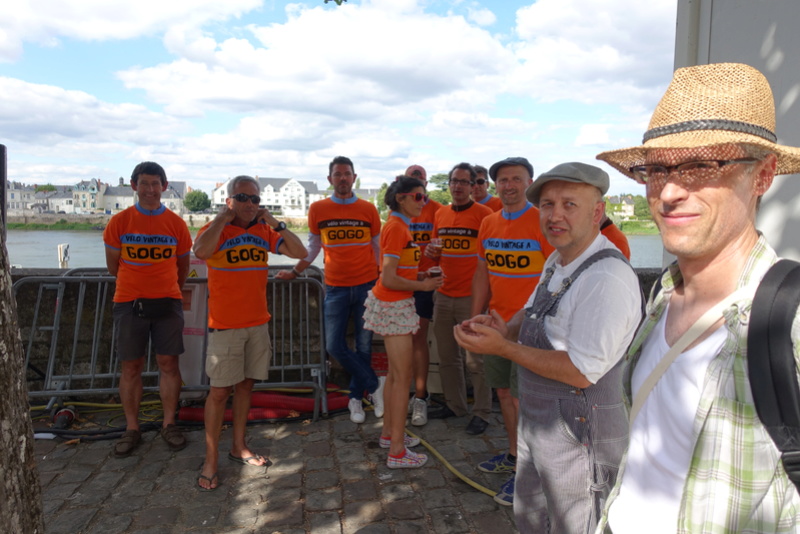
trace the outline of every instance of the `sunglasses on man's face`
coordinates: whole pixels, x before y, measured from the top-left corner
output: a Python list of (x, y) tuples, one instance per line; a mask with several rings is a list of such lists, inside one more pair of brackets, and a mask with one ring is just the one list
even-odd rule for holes
[(478, 185), (483, 185), (487, 182), (485, 179), (479, 178), (474, 182)]
[(417, 192), (418, 193), (398, 193), (398, 195), (403, 196), (412, 196), (413, 199), (417, 202), (426, 201), (428, 200), (428, 196), (426, 194)]
[(260, 196), (256, 195), (250, 195), (244, 193), (240, 193), (230, 197), (239, 202), (245, 202), (249, 201), (256, 205), (260, 205)]

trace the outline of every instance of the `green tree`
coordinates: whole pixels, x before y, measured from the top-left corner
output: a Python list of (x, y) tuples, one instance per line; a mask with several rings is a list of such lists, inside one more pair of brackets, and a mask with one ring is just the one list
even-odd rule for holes
[(382, 220), (386, 220), (388, 216), (389, 210), (384, 201), (385, 196), (388, 188), (388, 183), (384, 182), (379, 189), (375, 196), (375, 203), (378, 210), (380, 216)]
[(205, 192), (197, 190), (193, 190), (185, 195), (184, 204), (187, 209), (192, 212), (202, 211), (209, 208), (211, 204), (210, 200)]
[(56, 191), (56, 187), (54, 185), (50, 184), (45, 184), (47, 185), (36, 186), (35, 188), (35, 192), (51, 192)]
[(440, 174), (435, 174), (429, 177), (428, 182), (428, 194), (430, 198), (444, 205), (452, 204), (452, 198), (449, 191), (449, 176), (445, 173), (438, 173)]
[(652, 218), (649, 209), (648, 203), (645, 197), (641, 195), (635, 195), (634, 198), (634, 214), (637, 218), (642, 219), (650, 220)]

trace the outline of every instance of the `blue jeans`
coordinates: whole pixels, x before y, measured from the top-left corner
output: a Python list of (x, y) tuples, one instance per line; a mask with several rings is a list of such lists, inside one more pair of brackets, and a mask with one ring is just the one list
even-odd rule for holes
[[(324, 304), (326, 351), (335, 358), (351, 376), (349, 398), (361, 399), (365, 390), (371, 394), (378, 388), (378, 378), (371, 366), (372, 331), (364, 329), (363, 315), (365, 310), (364, 303), (370, 290), (374, 286), (375, 280), (361, 285), (348, 287), (327, 286)], [(354, 324), (355, 352), (348, 347), (346, 338), (348, 323), (352, 317)]]

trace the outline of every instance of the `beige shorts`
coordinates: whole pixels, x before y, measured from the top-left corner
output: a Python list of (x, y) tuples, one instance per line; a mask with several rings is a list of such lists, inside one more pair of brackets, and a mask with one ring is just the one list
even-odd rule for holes
[(209, 377), (211, 386), (218, 387), (229, 387), (241, 382), (246, 378), (257, 380), (267, 380), (272, 352), (269, 331), (269, 322), (265, 324), (246, 328), (219, 330), (209, 332), (206, 364), (206, 372)]

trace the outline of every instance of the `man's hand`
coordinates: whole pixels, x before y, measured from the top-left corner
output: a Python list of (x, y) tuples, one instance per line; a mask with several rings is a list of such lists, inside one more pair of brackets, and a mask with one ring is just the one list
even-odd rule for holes
[(460, 326), (470, 333), (473, 329), (473, 325), (482, 325), (496, 330), (504, 337), (508, 337), (509, 331), (507, 324), (499, 314), (494, 310), (490, 310), (489, 314), (481, 314), (462, 322)]
[(260, 208), (256, 214), (255, 219), (256, 221), (265, 223), (266, 224), (273, 228), (278, 225), (279, 221), (265, 208)]
[(215, 217), (225, 224), (233, 222), (236, 216), (234, 211), (229, 208), (225, 203), (220, 208), (218, 213)]
[(275, 274), (275, 278), (277, 279), (284, 280), (293, 280), (297, 278), (297, 277), (292, 270), (280, 270)]
[[(487, 315), (479, 315), (460, 324), (453, 327), (453, 333), (457, 343), (469, 351), (478, 354), (494, 354), (498, 356), (503, 356), (505, 349), (509, 344), (509, 342), (498, 328), (500, 325), (495, 324), (495, 318)], [(504, 322), (501, 329), (506, 330)]]

